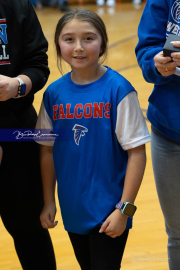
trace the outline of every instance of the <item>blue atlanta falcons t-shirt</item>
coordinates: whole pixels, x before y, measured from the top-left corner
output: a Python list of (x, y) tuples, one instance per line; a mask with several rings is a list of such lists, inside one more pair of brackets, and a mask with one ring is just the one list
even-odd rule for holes
[[(130, 134), (125, 134), (126, 146), (124, 150), (117, 137), (119, 124), (125, 122), (126, 115), (124, 111), (117, 115), (119, 105), (131, 91), (136, 97), (136, 92), (129, 82), (116, 72), (108, 67), (104, 75), (98, 81), (85, 85), (77, 85), (72, 82), (70, 77), (71, 73), (67, 74), (50, 85), (45, 92), (37, 124), (37, 128), (52, 128), (59, 136), (53, 143), (53, 154), (57, 180), (58, 184), (58, 194), (62, 216), (66, 231), (82, 234), (88, 234), (95, 226), (101, 226), (106, 219), (114, 210), (116, 205), (120, 200), (122, 195), (127, 164), (128, 156), (126, 150), (143, 144), (150, 140), (149, 134), (138, 103), (138, 109), (129, 108), (125, 105), (124, 107), (132, 111), (134, 119), (135, 131), (130, 125)], [(127, 229), (132, 228), (132, 219), (128, 217)], [(140, 116), (141, 120), (137, 119), (136, 110)], [(51, 146), (51, 141), (46, 143)]]

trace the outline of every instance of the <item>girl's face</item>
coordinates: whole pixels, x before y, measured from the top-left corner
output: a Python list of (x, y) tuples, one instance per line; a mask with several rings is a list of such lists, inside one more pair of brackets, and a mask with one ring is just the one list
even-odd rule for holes
[(60, 34), (59, 39), (59, 44), (61, 52), (62, 58), (71, 66), (72, 70), (79, 69), (84, 70), (82, 69), (96, 68), (98, 65), (99, 55), (101, 51), (101, 47), (102, 41), (101, 36), (97, 29), (90, 23), (85, 21), (81, 21), (76, 19), (73, 19), (65, 25)]

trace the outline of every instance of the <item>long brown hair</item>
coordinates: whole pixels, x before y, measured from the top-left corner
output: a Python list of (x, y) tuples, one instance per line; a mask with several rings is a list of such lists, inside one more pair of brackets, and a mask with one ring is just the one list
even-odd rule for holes
[(57, 65), (61, 73), (63, 74), (62, 69), (62, 57), (60, 48), (59, 43), (59, 37), (62, 30), (65, 25), (72, 20), (75, 19), (82, 21), (85, 21), (91, 23), (98, 31), (101, 36), (102, 41), (101, 48), (101, 52), (99, 56), (101, 59), (100, 63), (102, 64), (106, 58), (107, 56), (108, 38), (106, 28), (104, 23), (102, 19), (94, 12), (90, 10), (84, 9), (74, 9), (68, 12), (63, 16), (61, 18), (58, 22), (55, 33), (54, 41), (55, 43), (57, 58)]

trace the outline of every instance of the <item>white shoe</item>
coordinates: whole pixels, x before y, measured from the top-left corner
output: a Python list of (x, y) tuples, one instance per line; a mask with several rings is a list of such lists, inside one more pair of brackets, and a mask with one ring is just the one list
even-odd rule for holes
[(109, 6), (114, 6), (115, 4), (115, 0), (107, 0), (106, 5)]
[(142, 0), (133, 0), (133, 4), (141, 4), (142, 2)]
[(96, 0), (96, 4), (99, 6), (103, 6), (104, 4), (104, 0)]

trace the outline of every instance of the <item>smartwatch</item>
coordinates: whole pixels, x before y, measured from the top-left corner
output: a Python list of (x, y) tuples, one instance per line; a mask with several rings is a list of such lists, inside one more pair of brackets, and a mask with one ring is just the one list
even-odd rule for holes
[(23, 80), (17, 77), (14, 78), (17, 79), (19, 81), (18, 92), (16, 97), (20, 97), (25, 95), (26, 93), (26, 85), (23, 81)]
[(121, 210), (121, 213), (129, 217), (133, 217), (134, 214), (137, 208), (135, 205), (129, 202), (124, 203), (120, 201), (120, 202), (117, 203), (115, 207), (117, 209)]

